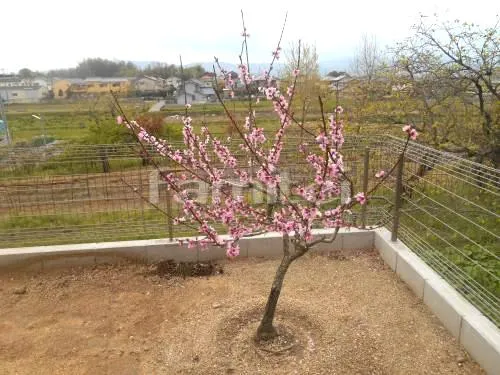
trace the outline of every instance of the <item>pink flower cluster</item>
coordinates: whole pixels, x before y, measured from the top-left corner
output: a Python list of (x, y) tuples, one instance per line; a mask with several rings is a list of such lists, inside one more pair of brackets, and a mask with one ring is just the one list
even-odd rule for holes
[(241, 81), (248, 85), (252, 82), (252, 78), (249, 73), (248, 67), (244, 64), (240, 64), (239, 66), (239, 70), (240, 72), (239, 77)]
[(266, 139), (263, 128), (254, 128), (249, 134), (245, 134), (245, 136), (249, 143), (251, 144), (256, 148), (261, 145), (266, 141)]
[(227, 245), (227, 256), (231, 258), (238, 256), (240, 253), (240, 245), (234, 242), (228, 242)]
[(355, 198), (359, 204), (364, 205), (367, 201), (367, 199), (364, 192), (360, 192), (355, 195)]
[(235, 83), (232, 77), (232, 74), (226, 70), (222, 68), (220, 68), (221, 74), (220, 78), (224, 81), (225, 88), (229, 90), (230, 90), (230, 96), (233, 97), (234, 97), (234, 87)]
[(342, 107), (338, 106), (336, 109), (336, 115), (331, 114), (330, 119), (330, 137), (332, 142), (332, 146), (336, 149), (338, 149), (342, 146), (344, 142), (343, 129), (343, 121), (337, 118), (343, 111)]
[(278, 60), (280, 58), (281, 48), (282, 47), (278, 47), (272, 52), (272, 56), (276, 59)]
[(402, 129), (403, 131), (407, 133), (410, 138), (410, 139), (415, 140), (417, 139), (418, 133), (415, 128), (411, 125), (405, 125)]

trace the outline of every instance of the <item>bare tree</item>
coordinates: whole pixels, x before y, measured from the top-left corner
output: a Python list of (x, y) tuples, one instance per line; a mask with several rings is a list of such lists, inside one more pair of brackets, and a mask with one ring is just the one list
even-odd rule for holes
[[(282, 70), (282, 80), (289, 88), (295, 81), (295, 87), (294, 100), (296, 112), (300, 114), (300, 122), (305, 123), (307, 114), (313, 110), (319, 111), (318, 104), (318, 96), (324, 96), (327, 92), (327, 88), (321, 85), (321, 79), (319, 69), (319, 58), (314, 44), (301, 43), (292, 43), (289, 49), (285, 51), (285, 64)], [(300, 75), (296, 77), (294, 72), (300, 61)], [(301, 134), (303, 137), (303, 131), (301, 128)]]
[(382, 62), (382, 54), (377, 42), (376, 36), (372, 34), (370, 35), (364, 33), (361, 38), (360, 44), (357, 50), (351, 65), (351, 69), (355, 75), (366, 78), (370, 82), (371, 82)]

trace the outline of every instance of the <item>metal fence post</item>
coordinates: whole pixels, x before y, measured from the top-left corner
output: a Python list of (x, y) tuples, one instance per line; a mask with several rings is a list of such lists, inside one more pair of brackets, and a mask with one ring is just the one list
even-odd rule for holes
[(404, 161), (404, 155), (401, 155), (397, 168), (396, 182), (394, 202), (394, 208), (393, 225), (392, 232), (391, 241), (397, 241), (399, 225), (401, 204), (402, 184), (403, 173)]
[(168, 214), (167, 220), (168, 228), (169, 240), (173, 242), (173, 222), (172, 203), (172, 195), (171, 191), (167, 188), (167, 216)]
[[(369, 147), (365, 147), (364, 161), (364, 165), (363, 186), (363, 190), (364, 194), (366, 194), (368, 190), (369, 167), (369, 159), (370, 151)], [(366, 218), (367, 204), (365, 204), (361, 206), (361, 225), (362, 229), (366, 229)]]

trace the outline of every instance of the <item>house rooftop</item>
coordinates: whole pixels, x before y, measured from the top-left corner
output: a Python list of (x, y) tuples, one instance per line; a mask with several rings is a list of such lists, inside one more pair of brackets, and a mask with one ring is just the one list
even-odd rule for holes
[(338, 82), (343, 80), (347, 78), (350, 78), (350, 76), (346, 74), (341, 75), (336, 77), (327, 76), (322, 79), (325, 81), (334, 82)]
[(108, 78), (102, 77), (88, 77), (84, 80), (87, 82), (111, 82), (109, 83), (116, 82), (123, 82), (128, 81), (131, 79), (124, 77), (112, 77)]

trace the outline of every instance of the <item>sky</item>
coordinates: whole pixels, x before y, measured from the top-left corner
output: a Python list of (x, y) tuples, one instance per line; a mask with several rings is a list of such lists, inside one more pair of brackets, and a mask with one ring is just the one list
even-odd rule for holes
[(110, 59), (178, 63), (180, 54), (185, 63), (205, 62), (212, 61), (214, 56), (225, 62), (237, 63), (241, 39), (241, 9), (243, 9), (249, 35), (250, 61), (256, 63), (267, 63), (277, 42), (285, 15), (288, 10), (288, 18), (282, 45), (285, 49), (299, 39), (316, 45), (320, 61), (341, 59), (353, 55), (363, 33), (376, 35), (379, 46), (391, 45), (409, 35), (411, 25), (417, 22), (420, 14), (429, 15), (437, 13), (444, 19), (459, 19), (487, 26), (494, 24), (496, 14), (500, 14), (500, 3), (492, 0), (419, 0), (415, 1), (395, 0), (381, 0), (373, 1), (357, 0), (338, 2), (328, 0), (286, 1), (256, 0), (244, 2), (239, 1), (159, 0), (124, 1), (106, 0), (2, 0), (0, 7), (0, 23), (2, 50), (0, 54), (0, 73), (16, 72), (23, 67), (42, 71), (76, 66), (78, 62), (88, 57), (100, 57)]

